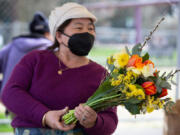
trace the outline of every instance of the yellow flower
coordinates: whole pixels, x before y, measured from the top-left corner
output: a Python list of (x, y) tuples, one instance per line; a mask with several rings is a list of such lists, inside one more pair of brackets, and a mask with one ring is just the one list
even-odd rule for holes
[(128, 71), (126, 74), (126, 76), (124, 78), (124, 83), (128, 83), (128, 84), (135, 80), (137, 80), (135, 79), (139, 76), (137, 74), (132, 71)]
[(137, 89), (135, 85), (131, 84), (128, 85), (128, 86), (131, 92), (132, 91), (136, 91)]
[(135, 97), (140, 100), (145, 99), (145, 94), (143, 90), (144, 89), (139, 89), (135, 86), (137, 85), (129, 84), (127, 84), (128, 88), (129, 88), (129, 92), (126, 91), (125, 93), (128, 98), (133, 97)]
[(111, 80), (111, 84), (112, 86), (116, 86), (120, 85), (122, 81), (120, 80), (115, 80), (113, 77)]
[(107, 63), (110, 65), (114, 64), (114, 61), (112, 56), (111, 56), (107, 58)]
[(119, 68), (122, 67), (122, 68), (127, 65), (129, 59), (129, 55), (126, 53), (117, 53), (112, 57), (116, 60), (115, 61), (114, 63), (115, 67)]
[(163, 100), (161, 100), (158, 105), (160, 107), (158, 108), (163, 108), (165, 101)]
[(118, 73), (119, 70), (118, 69), (114, 69), (113, 72), (114, 73)]
[(145, 94), (143, 90), (142, 89), (138, 89), (137, 91), (138, 99), (140, 100), (145, 99)]
[(152, 96), (147, 96), (146, 104), (144, 105), (143, 105), (146, 109), (147, 112), (150, 113), (156, 109), (158, 109), (163, 108), (164, 102), (163, 100), (160, 100), (160, 98), (155, 98), (154, 96), (150, 97)]
[(123, 82), (128, 84), (131, 83), (131, 78), (129, 76), (125, 76), (123, 81), (125, 81)]
[(152, 106), (147, 106), (147, 108), (146, 108), (148, 113), (150, 113), (154, 111), (154, 107)]
[(154, 96), (151, 97), (149, 94), (147, 97), (147, 101), (149, 105), (153, 105), (152, 104), (154, 100)]
[(124, 74), (120, 74), (117, 78), (119, 79), (117, 80), (120, 80), (122, 82), (124, 78)]
[(164, 102), (164, 100), (160, 100), (160, 98), (157, 98), (154, 102), (153, 100), (153, 105), (156, 106), (157, 109), (162, 108), (163, 108)]

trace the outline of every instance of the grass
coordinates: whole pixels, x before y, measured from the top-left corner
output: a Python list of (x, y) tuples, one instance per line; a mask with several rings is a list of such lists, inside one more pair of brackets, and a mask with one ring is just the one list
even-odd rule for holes
[(7, 124), (0, 124), (0, 133), (3, 132), (13, 132), (13, 127), (12, 129), (11, 125)]
[(105, 46), (101, 47), (97, 46), (99, 47), (94, 47), (90, 53), (90, 56), (97, 56), (95, 57), (104, 56), (108, 56), (116, 52), (120, 51), (120, 49), (109, 47), (103, 47)]
[(5, 113), (0, 113), (0, 119), (5, 119), (6, 118), (4, 114)]
[[(0, 124), (0, 133), (3, 132), (13, 132), (13, 129), (10, 124)], [(0, 119), (10, 119), (10, 117), (6, 118), (7, 117), (3, 114), (5, 113), (0, 113)]]
[(106, 47), (102, 46), (104, 47), (99, 46), (97, 47), (95, 47), (93, 48), (88, 56), (89, 58), (104, 66), (105, 66), (106, 62), (106, 58), (114, 53), (118, 52), (119, 51), (121, 50), (116, 48), (110, 47), (108, 47), (104, 46)]

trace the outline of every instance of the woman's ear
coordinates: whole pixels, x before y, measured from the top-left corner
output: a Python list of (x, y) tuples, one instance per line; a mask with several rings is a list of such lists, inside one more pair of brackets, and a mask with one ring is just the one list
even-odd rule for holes
[(59, 43), (63, 42), (62, 41), (61, 35), (63, 35), (59, 32), (56, 32), (56, 38)]

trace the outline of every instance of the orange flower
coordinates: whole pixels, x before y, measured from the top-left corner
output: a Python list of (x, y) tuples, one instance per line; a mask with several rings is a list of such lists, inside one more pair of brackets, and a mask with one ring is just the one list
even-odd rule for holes
[(138, 55), (133, 55), (129, 60), (127, 66), (128, 67), (134, 66), (136, 61), (137, 58), (138, 60)]
[(159, 97), (163, 97), (167, 95), (168, 94), (167, 89), (163, 88), (162, 87), (162, 92)]
[(146, 95), (152, 95), (156, 94), (156, 90), (157, 92), (156, 87), (153, 82), (147, 81), (149, 82), (144, 82), (141, 86), (144, 88)]
[(151, 60), (148, 60), (144, 61), (144, 63), (145, 65), (152, 64), (154, 69), (154, 64)]
[(137, 55), (134, 55), (130, 58), (128, 62), (127, 67), (132, 67), (133, 66), (137, 68), (143, 68), (144, 64), (142, 62), (142, 58), (140, 57), (136, 54)]

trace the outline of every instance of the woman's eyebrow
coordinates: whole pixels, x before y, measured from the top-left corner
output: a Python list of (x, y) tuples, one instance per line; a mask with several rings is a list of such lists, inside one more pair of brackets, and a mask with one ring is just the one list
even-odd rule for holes
[(78, 22), (77, 22), (72, 25), (84, 25), (82, 23)]
[[(76, 22), (72, 25), (76, 26), (77, 25), (82, 25), (83, 27), (84, 24), (80, 22)], [(92, 25), (93, 27), (94, 25), (95, 24), (91, 22), (87, 24), (89, 25), (88, 26)]]

